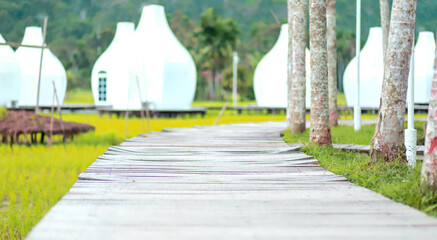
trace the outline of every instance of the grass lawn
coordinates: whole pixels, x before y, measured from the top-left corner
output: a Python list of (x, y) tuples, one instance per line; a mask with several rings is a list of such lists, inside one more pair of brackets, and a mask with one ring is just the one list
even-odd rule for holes
[[(0, 239), (23, 239), (32, 228), (51, 207), (65, 194), (76, 181), (79, 174), (85, 170), (100, 155), (111, 145), (118, 144), (124, 140), (126, 135), (125, 119), (105, 116), (98, 118), (97, 114), (63, 114), (65, 121), (73, 121), (92, 124), (96, 127), (95, 131), (81, 135), (75, 138), (73, 142), (66, 144), (55, 144), (50, 148), (44, 145), (32, 146), (18, 146), (0, 145), (0, 177), (2, 184), (0, 184)], [(212, 111), (204, 118), (163, 119), (151, 120), (151, 131), (159, 131), (163, 128), (178, 127), (190, 127), (196, 125), (212, 125), (219, 111)], [(233, 115), (231, 111), (227, 111), (220, 120), (219, 124), (246, 122), (256, 122), (285, 120), (285, 116), (257, 115)], [(141, 120), (137, 118), (130, 118), (129, 123), (128, 137), (136, 136), (142, 132)]]
[[(413, 169), (406, 164), (398, 161), (389, 163), (384, 162), (370, 163), (370, 158), (368, 154), (361, 153), (353, 151), (347, 151), (337, 150), (330, 147), (320, 147), (313, 145), (307, 144), (309, 139), (309, 130), (301, 134), (292, 135), (286, 130), (284, 138), (287, 142), (298, 143), (296, 142), (304, 143), (303, 151), (307, 154), (319, 160), (320, 165), (329, 171), (345, 176), (349, 180), (354, 183), (372, 190), (394, 200), (418, 209), (430, 215), (437, 217), (437, 194), (434, 193), (421, 186), (420, 176), (421, 166), (421, 162)], [(331, 129), (332, 133), (333, 143), (342, 144), (350, 143), (355, 144), (369, 145), (375, 129), (374, 125), (365, 126), (358, 132), (354, 132), (353, 127), (345, 126), (336, 127)], [(424, 140), (423, 129), (423, 122), (416, 122), (415, 126), (418, 131), (418, 140), (422, 145)]]
[(65, 97), (64, 104), (94, 104), (94, 100), (92, 95), (91, 90), (88, 90), (76, 89), (67, 92)]

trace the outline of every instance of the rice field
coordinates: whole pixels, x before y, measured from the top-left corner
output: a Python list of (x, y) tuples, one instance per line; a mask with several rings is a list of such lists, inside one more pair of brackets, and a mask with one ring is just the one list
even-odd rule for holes
[(69, 189), (75, 182), (79, 173), (85, 170), (95, 159), (99, 155), (106, 149), (106, 146), (92, 146), (69, 144), (64, 147), (63, 145), (57, 145), (50, 148), (41, 145), (32, 147), (22, 146), (14, 146), (13, 148), (4, 145), (0, 145), (0, 178), (3, 182), (0, 186), (0, 197), (1, 202), (0, 213), (0, 239), (22, 239), (38, 221)]
[[(0, 177), (1, 181), (0, 188), (0, 239), (23, 239), (32, 228), (56, 202), (66, 194), (72, 185), (76, 182), (78, 175), (86, 169), (100, 155), (111, 145), (120, 144), (126, 137), (126, 122), (124, 118), (117, 118), (114, 114), (111, 118), (105, 115), (100, 118), (95, 114), (63, 114), (65, 121), (72, 121), (94, 125), (97, 130), (79, 136), (65, 145), (59, 143), (49, 147), (44, 145), (30, 146), (21, 145), (17, 146), (0, 145)], [(152, 119), (150, 123), (152, 131), (160, 131), (164, 128), (179, 127), (189, 127), (197, 125), (212, 125), (219, 111), (213, 111), (204, 118), (160, 119)], [(285, 116), (278, 115), (274, 116), (262, 115), (247, 115), (235, 116), (229, 111), (224, 114), (219, 123), (220, 124), (243, 122), (277, 121), (284, 120)], [(137, 118), (131, 118), (128, 122), (128, 137), (136, 136), (142, 132), (142, 120)]]

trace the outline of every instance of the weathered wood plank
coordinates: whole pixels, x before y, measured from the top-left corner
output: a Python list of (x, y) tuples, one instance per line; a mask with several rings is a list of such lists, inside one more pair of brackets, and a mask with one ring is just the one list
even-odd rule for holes
[[(299, 145), (293, 146), (284, 143), (278, 133), (285, 128), (284, 122), (269, 122), (212, 126), (197, 126), (192, 128), (168, 129), (161, 133), (153, 133), (129, 139), (119, 146), (111, 147), (84, 172), (68, 194), (60, 200), (31, 232), (27, 239), (277, 239), (413, 239), (424, 238), (431, 239), (437, 235), (437, 220), (408, 207), (390, 200), (378, 194), (350, 183), (342, 176), (336, 175), (321, 168), (315, 159), (299, 151)], [(366, 150), (366, 146), (343, 145), (338, 148)]]

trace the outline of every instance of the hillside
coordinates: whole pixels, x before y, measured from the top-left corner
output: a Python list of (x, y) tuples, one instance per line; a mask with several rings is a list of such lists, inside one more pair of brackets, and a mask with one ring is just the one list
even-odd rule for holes
[[(197, 21), (200, 14), (210, 7), (215, 8), (221, 15), (235, 20), (241, 32), (240, 43), (237, 48), (243, 56), (243, 61), (252, 73), (257, 61), (269, 50), (275, 41), (279, 31), (279, 26), (276, 22), (274, 15), (278, 18), (280, 22), (285, 23), (287, 18), (286, 0), (139, 0), (58, 0), (54, 1), (42, 0), (0, 0), (0, 33), (9, 41), (17, 42), (21, 41), (25, 27), (31, 25), (41, 25), (44, 16), (49, 16), (48, 37), (48, 43), (53, 51), (61, 60), (68, 71), (69, 79), (69, 88), (89, 88), (89, 77), (92, 66), (97, 57), (106, 47), (112, 39), (116, 23), (120, 21), (132, 21), (137, 23), (143, 5), (155, 3), (164, 5), (171, 25), (176, 34), (191, 51), (193, 33), (198, 25)], [(355, 0), (337, 0), (339, 44), (339, 66), (345, 65), (354, 54)], [(418, 6), (417, 29), (422, 30), (434, 31), (437, 24), (437, 3), (433, 0), (420, 0)], [(362, 0), (363, 18), (363, 25), (362, 42), (366, 40), (369, 26), (379, 26), (379, 0)]]

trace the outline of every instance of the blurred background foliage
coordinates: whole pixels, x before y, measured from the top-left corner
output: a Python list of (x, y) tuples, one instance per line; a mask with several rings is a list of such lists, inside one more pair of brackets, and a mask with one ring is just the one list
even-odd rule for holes
[[(278, 36), (280, 28), (276, 18), (282, 23), (286, 23), (287, 17), (286, 0), (125, 0), (0, 0), (0, 32), (8, 41), (20, 42), (26, 26), (41, 25), (45, 16), (49, 16), (48, 34), (47, 39), (51, 49), (60, 59), (67, 70), (69, 91), (80, 89), (90, 90), (90, 75), (94, 62), (110, 43), (114, 35), (116, 23), (120, 21), (129, 21), (138, 22), (142, 7), (149, 4), (161, 4), (165, 6), (168, 20), (175, 34), (191, 53), (196, 62), (198, 71), (198, 87), (196, 95), (197, 100), (225, 100), (230, 97), (232, 72), (232, 52), (237, 51), (240, 57), (239, 76), (239, 95), (242, 100), (254, 100), (252, 85), (254, 70), (264, 54), (273, 46)], [(337, 0), (337, 18), (339, 85), (340, 91), (343, 71), (349, 61), (355, 54), (355, 1), (347, 0)], [(435, 32), (437, 5), (434, 0), (422, 0), (418, 3), (417, 24), (417, 32), (426, 30)], [(362, 44), (366, 41), (369, 27), (380, 25), (379, 0), (362, 0), (363, 23)]]

